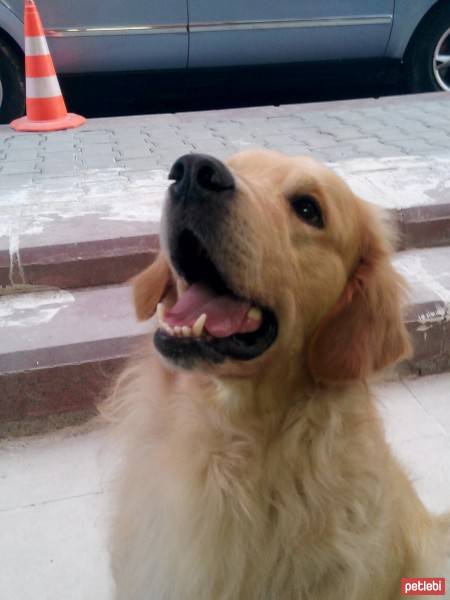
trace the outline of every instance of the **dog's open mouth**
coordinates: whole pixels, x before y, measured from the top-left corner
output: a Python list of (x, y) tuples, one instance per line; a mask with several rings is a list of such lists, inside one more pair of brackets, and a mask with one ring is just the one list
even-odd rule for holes
[(168, 358), (190, 360), (200, 359), (221, 363), (226, 357), (241, 360), (250, 360), (260, 355), (271, 346), (277, 336), (277, 324), (275, 316), (271, 311), (235, 294), (215, 265), (206, 249), (194, 233), (185, 229), (178, 237), (171, 254), (173, 266), (188, 285), (187, 289), (180, 295), (175, 305), (168, 310), (160, 303), (157, 312), (160, 326), (155, 335), (155, 343), (159, 351)]

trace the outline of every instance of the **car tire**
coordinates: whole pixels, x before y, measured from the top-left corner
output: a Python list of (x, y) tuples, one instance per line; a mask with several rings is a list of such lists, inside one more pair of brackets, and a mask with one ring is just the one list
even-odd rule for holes
[(8, 123), (13, 119), (22, 116), (25, 111), (25, 84), (23, 59), (15, 49), (9, 44), (0, 38), (0, 124)]
[(450, 4), (441, 4), (425, 18), (414, 35), (407, 52), (405, 62), (409, 89), (413, 92), (442, 91), (450, 91), (450, 66), (445, 69), (438, 69), (439, 62), (437, 58), (437, 54), (450, 54)]

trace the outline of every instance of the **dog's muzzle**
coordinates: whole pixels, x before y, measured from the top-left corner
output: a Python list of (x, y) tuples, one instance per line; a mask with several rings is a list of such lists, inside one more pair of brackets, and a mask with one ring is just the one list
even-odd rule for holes
[(274, 314), (268, 309), (241, 295), (238, 288), (233, 287), (227, 269), (226, 257), (227, 249), (233, 245), (233, 212), (239, 197), (235, 180), (230, 170), (221, 161), (209, 156), (200, 154), (191, 154), (180, 157), (170, 170), (169, 177), (173, 182), (169, 189), (164, 209), (162, 231), (165, 249), (173, 269), (184, 282), (183, 290), (179, 290), (175, 304), (169, 307), (160, 304), (158, 309), (159, 327), (154, 336), (155, 346), (162, 355), (184, 368), (191, 368), (198, 362), (220, 363), (227, 359), (246, 361), (256, 358), (271, 346), (277, 335), (277, 322)]
[(212, 257), (217, 256), (221, 252), (220, 247), (224, 238), (223, 227), (233, 203), (236, 191), (236, 185), (233, 175), (226, 165), (216, 158), (203, 154), (188, 154), (180, 157), (173, 165), (168, 176), (174, 182), (170, 185), (166, 201), (163, 236), (166, 240), (171, 259), (175, 267), (179, 266), (180, 252), (184, 250), (180, 242), (185, 238), (187, 233), (196, 237), (207, 250)]

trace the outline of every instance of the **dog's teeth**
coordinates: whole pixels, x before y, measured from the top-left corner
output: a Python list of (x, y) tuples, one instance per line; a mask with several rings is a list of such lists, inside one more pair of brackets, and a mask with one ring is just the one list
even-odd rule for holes
[(164, 304), (158, 302), (156, 311), (158, 320), (161, 325), (164, 322), (165, 308)]
[(192, 332), (194, 336), (198, 337), (201, 336), (206, 320), (207, 316), (206, 313), (204, 313), (198, 317), (194, 324), (192, 328)]
[(260, 308), (256, 307), (252, 307), (248, 312), (248, 317), (254, 320), (259, 321), (262, 319), (262, 312)]
[(181, 326), (175, 326), (174, 329), (175, 335), (181, 335), (182, 330)]
[(183, 326), (182, 329), (182, 333), (184, 337), (190, 337), (191, 335), (191, 328), (187, 326)]
[(168, 333), (173, 336), (174, 335), (174, 331), (167, 323), (163, 321), (161, 324), (161, 327)]

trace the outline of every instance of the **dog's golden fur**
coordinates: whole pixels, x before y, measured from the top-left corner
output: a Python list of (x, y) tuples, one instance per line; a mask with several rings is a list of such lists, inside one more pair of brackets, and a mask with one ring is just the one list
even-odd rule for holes
[[(356, 196), (332, 171), (308, 158), (289, 158), (277, 153), (261, 151), (240, 153), (226, 162), (238, 183), (221, 250), (223, 269), (235, 291), (274, 311), (280, 329), (275, 343), (260, 357), (248, 362), (229, 361), (219, 366), (200, 365), (191, 372), (170, 367), (156, 352), (150, 339), (143, 355), (124, 372), (103, 411), (115, 424), (116, 440), (123, 444), (124, 459), (111, 540), (113, 569), (119, 600), (392, 600), (400, 598), (400, 577), (443, 576), (448, 547), (448, 520), (430, 516), (388, 448), (367, 381), (372, 374), (408, 356), (411, 347), (400, 315), (405, 285), (390, 263), (392, 237), (376, 210)], [(150, 318), (161, 298), (171, 306), (182, 284), (170, 266), (163, 238), (160, 258), (135, 280), (135, 305), (139, 318)], [(321, 206), (327, 226), (321, 231), (297, 220), (288, 203), (292, 194), (313, 194)]]

